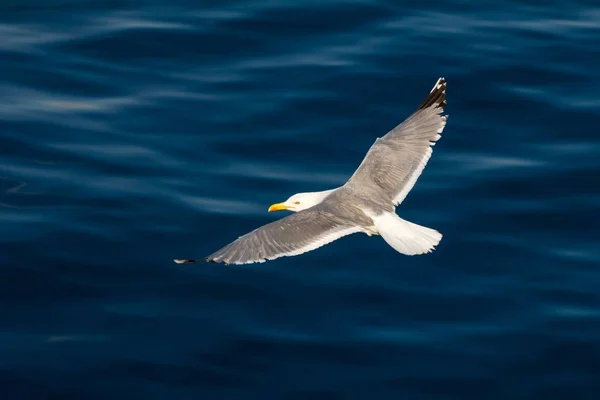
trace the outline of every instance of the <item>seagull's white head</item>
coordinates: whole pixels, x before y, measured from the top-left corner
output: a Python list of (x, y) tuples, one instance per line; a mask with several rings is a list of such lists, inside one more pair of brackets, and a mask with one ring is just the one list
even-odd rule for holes
[(271, 205), (268, 210), (269, 212), (283, 210), (287, 210), (295, 212), (302, 211), (322, 202), (324, 198), (328, 196), (333, 190), (326, 190), (328, 191), (316, 192), (299, 193), (293, 195), (284, 202)]

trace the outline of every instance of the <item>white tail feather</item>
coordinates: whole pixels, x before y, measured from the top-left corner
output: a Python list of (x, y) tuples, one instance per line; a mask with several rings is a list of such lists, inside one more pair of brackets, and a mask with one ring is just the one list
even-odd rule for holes
[(402, 219), (394, 213), (389, 212), (372, 217), (376, 228), (378, 232), (389, 245), (397, 251), (406, 255), (415, 255), (427, 253), (433, 251), (442, 238), (442, 234), (433, 229), (418, 225)]

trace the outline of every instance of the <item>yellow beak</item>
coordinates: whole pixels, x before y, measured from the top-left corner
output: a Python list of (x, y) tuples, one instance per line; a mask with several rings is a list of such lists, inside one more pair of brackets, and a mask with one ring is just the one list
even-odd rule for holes
[(289, 208), (283, 203), (277, 203), (275, 204), (274, 204), (269, 207), (268, 212), (278, 211), (282, 210), (286, 210)]

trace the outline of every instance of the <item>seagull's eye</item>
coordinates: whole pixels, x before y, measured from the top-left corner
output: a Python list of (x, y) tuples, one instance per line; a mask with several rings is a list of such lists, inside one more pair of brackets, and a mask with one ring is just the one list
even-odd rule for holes
[(293, 203), (296, 205), (299, 205), (300, 203), (301, 202), (297, 201)]

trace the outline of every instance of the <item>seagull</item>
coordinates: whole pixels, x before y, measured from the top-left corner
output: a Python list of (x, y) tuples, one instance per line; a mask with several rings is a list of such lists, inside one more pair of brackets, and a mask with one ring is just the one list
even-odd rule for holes
[(286, 217), (260, 227), (246, 234), (210, 255), (201, 259), (175, 259), (175, 263), (215, 262), (227, 264), (243, 264), (258, 263), (286, 256), (294, 256), (314, 250), (350, 234), (363, 233), (369, 236), (378, 235), (390, 246), (398, 252), (407, 255), (418, 255), (432, 252), (441, 240), (442, 234), (433, 229), (404, 220), (396, 214), (395, 209), (403, 201), (418, 179), (432, 154), (432, 148), (439, 139), (447, 121), (447, 115), (443, 115), (446, 104), (446, 82), (444, 78), (439, 78), (420, 106), (405, 120), (382, 137), (376, 139), (358, 168), (344, 185), (330, 190), (294, 194), (284, 202), (271, 205), (268, 212), (286, 210), (294, 212)]

